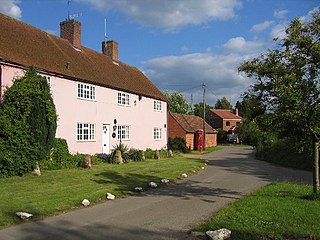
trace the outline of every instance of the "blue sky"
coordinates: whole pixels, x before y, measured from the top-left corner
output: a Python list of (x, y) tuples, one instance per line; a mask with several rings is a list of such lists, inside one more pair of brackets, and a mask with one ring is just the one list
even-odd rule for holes
[[(269, 49), (275, 49), (276, 43), (271, 40), (275, 37), (283, 37), (286, 26), (296, 17), (300, 17), (304, 20), (309, 18), (311, 12), (320, 7), (320, 0), (71, 0), (69, 10), (71, 14), (82, 14), (75, 19), (82, 23), (82, 45), (101, 52), (101, 43), (104, 38), (104, 19), (107, 18), (107, 38), (117, 40), (119, 44), (119, 60), (137, 67), (144, 72), (155, 84), (161, 91), (178, 91), (183, 93), (189, 102), (193, 93), (194, 103), (200, 102), (202, 93), (201, 85), (205, 80), (207, 87), (207, 102), (213, 106), (217, 99), (226, 96), (233, 104), (240, 99), (241, 95), (254, 81), (239, 73), (236, 68), (246, 59), (252, 58)], [(0, 0), (0, 12), (18, 19), (53, 34), (59, 36), (59, 23), (67, 18), (68, 12), (67, 0)]]

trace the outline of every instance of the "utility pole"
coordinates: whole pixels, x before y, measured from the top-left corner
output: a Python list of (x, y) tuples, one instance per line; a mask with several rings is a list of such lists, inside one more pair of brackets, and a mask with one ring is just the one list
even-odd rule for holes
[(191, 94), (191, 112), (193, 112), (193, 102), (194, 104), (193, 94)]
[(203, 149), (201, 150), (205, 150), (206, 144), (206, 132), (205, 125), (206, 121), (205, 123), (206, 107), (206, 85), (204, 80), (202, 87), (203, 87)]

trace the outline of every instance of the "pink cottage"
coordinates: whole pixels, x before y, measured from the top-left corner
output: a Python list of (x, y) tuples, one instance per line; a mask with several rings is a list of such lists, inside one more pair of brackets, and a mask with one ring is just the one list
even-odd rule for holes
[(109, 153), (113, 146), (121, 142), (131, 147), (143, 150), (147, 148), (158, 149), (166, 147), (167, 143), (167, 107), (166, 98), (144, 74), (136, 68), (119, 61), (118, 56), (118, 43), (114, 41), (102, 42), (102, 54), (81, 45), (81, 23), (74, 20), (65, 21), (60, 23), (60, 38), (45, 32), (32, 26), (4, 15), (0, 13), (0, 101), (6, 88), (11, 86), (15, 78), (23, 75), (26, 69), (31, 66), (35, 66), (39, 74), (45, 76), (49, 82), (58, 116), (58, 125), (56, 137), (67, 139), (70, 152), (75, 152), (92, 154), (99, 153)]

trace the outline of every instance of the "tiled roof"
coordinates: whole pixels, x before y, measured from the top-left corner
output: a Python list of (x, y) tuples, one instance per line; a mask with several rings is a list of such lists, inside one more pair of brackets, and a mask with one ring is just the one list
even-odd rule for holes
[[(203, 129), (203, 118), (196, 116), (193, 115), (181, 114), (169, 112), (173, 118), (177, 121), (186, 132), (193, 133), (198, 130), (201, 129)], [(205, 123), (206, 132), (209, 133), (217, 133), (217, 131), (211, 127), (208, 123)]]
[[(121, 62), (117, 65), (112, 62), (107, 56), (103, 54), (82, 46), (77, 50), (66, 40), (47, 33), (30, 25), (7, 16), (0, 14), (0, 60), (17, 64), (26, 67), (35, 66), (37, 69), (42, 70), (63, 76), (67, 78), (95, 84), (144, 96), (166, 101), (166, 97), (158, 89), (143, 73), (136, 68)], [(69, 68), (65, 67), (69, 64)]]
[(237, 119), (241, 120), (243, 118), (240, 116), (238, 116), (234, 114), (229, 110), (221, 109), (210, 109), (210, 111), (214, 113), (218, 116), (223, 119)]

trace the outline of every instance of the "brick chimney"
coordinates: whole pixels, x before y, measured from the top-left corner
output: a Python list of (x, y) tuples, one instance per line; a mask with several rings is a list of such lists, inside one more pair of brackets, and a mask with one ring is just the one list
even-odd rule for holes
[(119, 62), (118, 57), (118, 42), (117, 42), (113, 40), (109, 40), (107, 41), (103, 41), (102, 44), (102, 52), (103, 54), (108, 56), (111, 60), (117, 63)]
[(73, 20), (67, 20), (60, 23), (60, 37), (68, 40), (74, 47), (79, 48), (81, 45), (81, 23), (77, 21)]
[(239, 113), (238, 112), (238, 108), (234, 108), (236, 109), (233, 109), (233, 115), (234, 113), (237, 117)]

